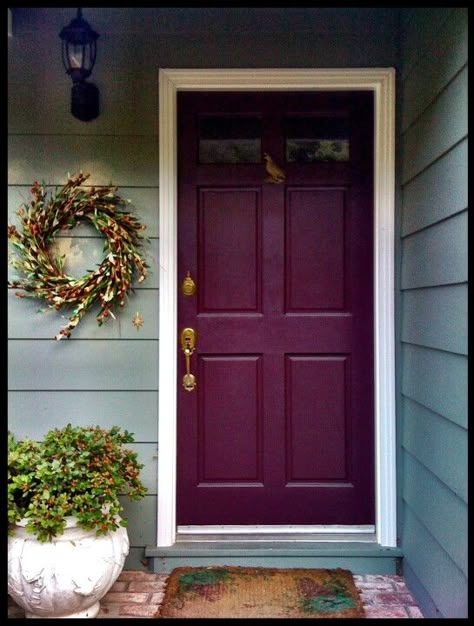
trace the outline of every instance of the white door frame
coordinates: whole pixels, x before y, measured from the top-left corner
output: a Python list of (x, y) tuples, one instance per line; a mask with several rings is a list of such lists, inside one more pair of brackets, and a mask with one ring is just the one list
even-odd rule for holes
[(344, 69), (159, 69), (159, 232), (160, 236), (159, 289), (159, 423), (157, 547), (172, 546), (176, 540), (176, 467), (177, 445), (177, 295), (177, 91), (242, 91), (287, 90), (294, 91), (372, 90), (375, 100), (374, 131), (374, 308), (375, 410), (376, 524), (376, 542), (383, 546), (396, 547), (396, 476), (395, 399), (394, 308), (394, 248), (395, 70), (391, 68), (356, 68)]

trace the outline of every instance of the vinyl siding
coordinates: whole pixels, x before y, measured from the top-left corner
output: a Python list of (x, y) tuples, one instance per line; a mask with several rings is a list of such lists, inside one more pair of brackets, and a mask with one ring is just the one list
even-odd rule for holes
[(463, 356), (444, 351), (417, 346), (407, 343), (402, 343), (403, 370), (401, 384), (402, 394), (416, 401), (435, 412), (467, 429), (467, 421), (466, 400), (468, 387), (467, 374), (467, 359)]
[(460, 285), (444, 286), (422, 289), (413, 289), (404, 293), (404, 300), (402, 324), (402, 342), (409, 344), (415, 344), (444, 351), (465, 355), (467, 351), (467, 287), (464, 283)]
[(467, 270), (466, 259), (468, 247), (468, 226), (467, 211), (464, 210), (422, 230), (418, 230), (404, 237), (403, 244), (402, 289), (407, 290), (421, 288), (427, 288), (439, 285), (448, 286), (467, 281)]
[[(435, 476), (461, 500), (467, 503), (467, 491), (466, 474), (468, 458), (468, 448), (464, 427), (427, 408), (415, 400), (405, 397), (403, 403), (405, 422), (402, 445), (404, 450), (426, 468), (431, 474)], [(457, 459), (456, 463), (451, 462), (454, 455)]]
[(457, 213), (465, 210), (467, 206), (467, 186), (468, 158), (467, 139), (463, 139), (460, 143), (452, 148), (428, 168), (403, 186), (403, 198), (405, 209), (402, 214), (402, 235), (404, 236), (430, 226), (450, 217)]
[[(412, 590), (416, 587), (416, 598), (425, 617), (443, 617), (447, 615), (452, 618), (466, 618), (468, 605), (468, 589), (466, 576), (414, 512), (409, 505), (405, 503), (405, 510), (404, 553), (410, 557), (405, 556), (406, 565), (404, 569), (405, 580)], [(423, 572), (421, 578), (418, 572)]]
[(402, 160), (402, 181), (404, 185), (429, 166), (465, 137), (467, 133), (467, 67), (465, 67), (439, 95), (411, 126), (406, 129), (403, 134), (404, 151), (409, 157)]
[[(115, 424), (134, 432), (149, 494), (140, 503), (124, 501), (131, 546), (126, 568), (144, 568), (144, 547), (156, 543), (156, 497), (158, 401), (158, 258), (159, 254), (158, 159), (158, 67), (387, 67), (397, 65), (399, 10), (379, 8), (342, 9), (332, 8), (246, 9), (139, 8), (85, 8), (84, 17), (99, 34), (97, 62), (91, 78), (100, 90), (100, 116), (87, 124), (77, 120), (69, 113), (71, 84), (62, 66), (58, 33), (75, 15), (75, 8), (13, 8), (12, 35), (8, 42), (8, 222), (16, 223), (15, 209), (29, 198), (29, 188), (35, 179), (54, 186), (64, 183), (68, 172), (91, 172), (88, 185), (118, 185), (120, 196), (131, 199), (151, 241), (146, 250), (151, 269), (148, 279), (132, 295), (118, 317), (98, 328), (92, 311), (80, 323), (69, 340), (56, 343), (51, 339), (65, 323), (60, 312), (37, 313), (43, 302), (16, 298), (11, 290), (8, 294), (8, 428), (18, 436), (42, 437), (47, 430), (67, 424), (98, 424), (109, 427)], [(76, 229), (61, 243), (90, 259), (102, 249), (98, 234)], [(131, 323), (137, 310), (144, 317), (144, 324), (138, 332)]]
[[(14, 35), (9, 43), (8, 222), (17, 223), (15, 210), (30, 197), (29, 190), (34, 179), (53, 185), (63, 185), (68, 172), (90, 172), (89, 185), (118, 185), (120, 196), (129, 200), (146, 229), (147, 241), (144, 249), (150, 268), (147, 280), (131, 294), (121, 313), (99, 328), (92, 310), (80, 323), (69, 340), (56, 343), (52, 338), (66, 322), (63, 312), (36, 313), (45, 303), (36, 300), (16, 298), (13, 291), (8, 292), (8, 426), (17, 437), (41, 438), (48, 429), (70, 424), (98, 424), (105, 427), (117, 425), (134, 433), (139, 461), (144, 464), (142, 479), (149, 492), (141, 502), (131, 502), (122, 497), (131, 547), (126, 563), (127, 568), (144, 568), (144, 546), (156, 541), (158, 425), (158, 268), (159, 240), (157, 101), (157, 71), (147, 77), (139, 50), (133, 50), (123, 34), (114, 39), (102, 32), (94, 80), (101, 91), (101, 114), (95, 122), (81, 123), (69, 114), (71, 82), (61, 65), (59, 39), (47, 20), (54, 19), (55, 10), (49, 9), (43, 24), (48, 26), (41, 36), (35, 24), (27, 33), (13, 16)], [(85, 233), (79, 227), (67, 235), (67, 243), (87, 259), (102, 254), (102, 240), (92, 228)], [(134, 74), (117, 77), (116, 63), (130, 63)], [(145, 322), (138, 332), (131, 322), (138, 310)], [(44, 60), (41, 77), (32, 60), (39, 52)], [(64, 9), (64, 26), (73, 16), (73, 11)], [(93, 15), (84, 16), (95, 27)]]
[(467, 8), (416, 8), (402, 10), (401, 52), (402, 66), (401, 91), (402, 104), (401, 145), (402, 152), (401, 275), (401, 402), (399, 407), (402, 473), (400, 522), (405, 576), (426, 617), (467, 617), (467, 219)]
[[(8, 408), (9, 426), (19, 438), (27, 436), (38, 440), (44, 435), (46, 428), (60, 428), (65, 422), (65, 418), (75, 425), (87, 426), (88, 424), (100, 422), (103, 427), (109, 428), (116, 424), (119, 415), (133, 415), (139, 405), (141, 417), (128, 424), (128, 430), (134, 433), (137, 441), (146, 442), (157, 442), (158, 419), (156, 391), (108, 391), (104, 390), (96, 391), (59, 391), (33, 390), (10, 393)], [(37, 414), (49, 416), (46, 424), (36, 419)]]

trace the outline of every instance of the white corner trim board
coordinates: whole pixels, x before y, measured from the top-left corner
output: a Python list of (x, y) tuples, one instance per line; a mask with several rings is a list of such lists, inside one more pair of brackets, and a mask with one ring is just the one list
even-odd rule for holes
[(172, 546), (176, 540), (176, 510), (177, 346), (177, 133), (177, 91), (272, 90), (373, 90), (375, 100), (374, 243), (375, 431), (376, 481), (376, 540), (381, 546), (396, 547), (396, 451), (395, 426), (394, 278), (395, 101), (395, 70), (391, 68), (355, 68), (344, 69), (159, 69), (159, 178), (160, 240), (159, 409), (158, 509), (157, 542), (158, 547)]

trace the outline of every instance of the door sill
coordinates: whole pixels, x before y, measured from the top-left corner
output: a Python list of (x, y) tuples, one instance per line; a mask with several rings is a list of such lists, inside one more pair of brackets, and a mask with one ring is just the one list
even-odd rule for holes
[(333, 525), (303, 526), (294, 525), (284, 526), (261, 525), (249, 526), (242, 526), (210, 525), (208, 526), (178, 526), (176, 539), (176, 543), (210, 542), (236, 542), (311, 542), (315, 543), (326, 542), (353, 542), (376, 543), (375, 525), (359, 525), (355, 526)]

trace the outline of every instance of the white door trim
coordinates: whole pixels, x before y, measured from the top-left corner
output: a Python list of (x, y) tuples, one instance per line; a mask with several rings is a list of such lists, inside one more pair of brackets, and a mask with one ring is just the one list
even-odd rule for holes
[(176, 540), (176, 465), (177, 441), (177, 230), (177, 91), (348, 90), (372, 90), (375, 97), (375, 112), (374, 233), (374, 297), (375, 418), (376, 500), (376, 543), (389, 547), (396, 547), (396, 468), (394, 314), (394, 256), (395, 124), (395, 70), (391, 68), (356, 68), (348, 69), (159, 69), (159, 204), (160, 208), (159, 339), (159, 433), (157, 547), (172, 546)]

